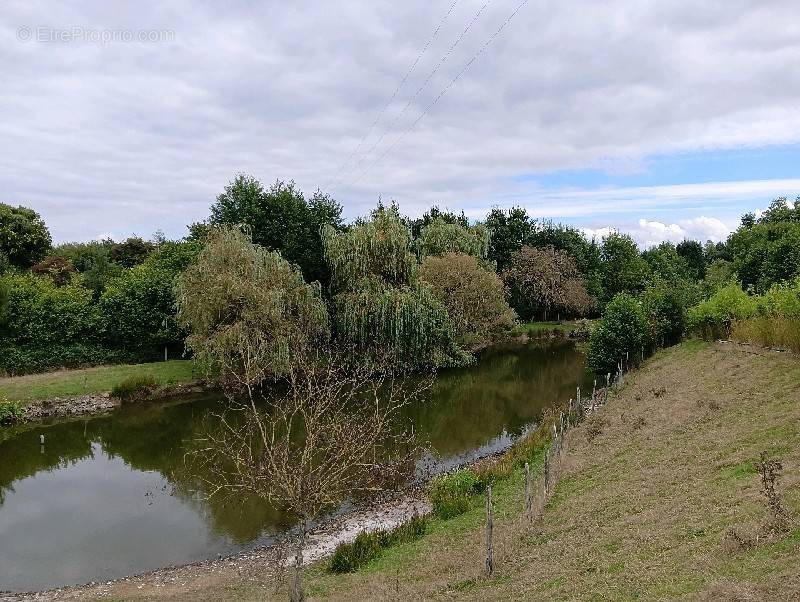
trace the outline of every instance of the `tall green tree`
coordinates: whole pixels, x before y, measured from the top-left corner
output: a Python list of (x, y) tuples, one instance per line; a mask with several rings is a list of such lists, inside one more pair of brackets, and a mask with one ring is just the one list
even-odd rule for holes
[[(249, 175), (239, 174), (234, 179), (217, 198), (211, 209), (209, 225), (246, 225), (254, 243), (271, 250), (277, 250), (287, 260), (299, 266), (307, 281), (318, 281), (327, 286), (330, 278), (322, 247), (321, 230), (327, 226), (339, 231), (342, 227), (341, 206), (329, 196), (318, 191), (307, 200), (294, 182), (276, 181), (269, 189), (265, 189), (259, 181)], [(199, 228), (195, 225), (193, 232), (199, 232)]]
[(628, 235), (613, 232), (602, 240), (601, 251), (602, 284), (605, 297), (608, 301), (621, 292), (635, 295), (642, 291), (646, 286), (650, 272), (648, 264), (642, 257), (634, 240)]
[(0, 255), (2, 259), (0, 263), (5, 262), (19, 269), (26, 269), (44, 258), (50, 249), (52, 241), (49, 230), (38, 213), (31, 209), (22, 206), (14, 207), (0, 202)]
[(800, 219), (796, 218), (800, 210), (800, 199), (790, 206), (783, 197), (774, 201), (761, 217), (757, 218), (750, 214), (743, 216), (741, 226), (728, 238), (728, 246), (732, 255), (734, 269), (745, 287), (753, 287), (759, 292), (765, 292), (773, 285), (791, 280), (800, 274)]
[(706, 266), (704, 249), (702, 244), (697, 241), (687, 239), (677, 244), (676, 249), (677, 254), (685, 260), (691, 277), (695, 280), (702, 280), (705, 276)]
[(526, 210), (521, 207), (514, 207), (505, 211), (495, 206), (486, 217), (485, 225), (489, 232), (490, 240), (488, 254), (488, 259), (495, 262), (498, 272), (505, 270), (510, 264), (513, 253), (519, 250), (523, 245), (531, 243), (531, 238), (535, 230), (535, 221), (529, 217)]

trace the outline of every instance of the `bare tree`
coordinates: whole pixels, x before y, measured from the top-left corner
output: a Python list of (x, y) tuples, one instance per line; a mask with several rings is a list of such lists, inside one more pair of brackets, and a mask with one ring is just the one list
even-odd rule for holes
[(352, 366), (335, 360), (327, 353), (306, 361), (298, 359), (299, 367), (292, 371), (286, 393), (260, 400), (252, 395), (252, 388), (246, 388), (249, 394), (245, 401), (232, 404), (231, 410), (220, 417), (222, 428), (208, 435), (198, 451), (210, 496), (255, 495), (293, 515), (299, 522), (293, 582), (290, 598), (293, 602), (303, 599), (301, 580), (304, 547), (310, 523), (345, 500), (386, 490), (409, 476), (415, 467), (416, 449), (411, 431), (402, 421), (402, 408), (423, 395), (431, 383), (431, 379), (400, 379), (373, 366)]

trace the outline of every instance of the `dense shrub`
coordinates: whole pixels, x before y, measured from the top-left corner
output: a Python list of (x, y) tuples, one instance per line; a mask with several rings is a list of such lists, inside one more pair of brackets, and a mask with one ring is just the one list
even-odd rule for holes
[(433, 506), (434, 513), (441, 518), (448, 519), (464, 513), (469, 509), (472, 496), (482, 490), (483, 483), (474, 472), (468, 469), (460, 469), (448, 474), (437, 477), (431, 482), (429, 498)]
[(686, 308), (679, 290), (663, 281), (650, 284), (641, 297), (642, 307), (650, 326), (649, 339), (657, 345), (665, 346), (674, 344), (680, 341), (684, 332), (686, 321)]
[(24, 415), (24, 410), (20, 402), (14, 401), (10, 401), (4, 398), (0, 397), (0, 425), (10, 425), (15, 423), (21, 421)]
[(443, 255), (426, 257), (421, 265), (420, 276), (421, 280), (429, 284), (435, 297), (447, 308), (448, 315), (453, 325), (457, 343), (469, 350), (480, 348), (489, 344), (498, 336), (508, 331), (514, 326), (516, 315), (507, 302), (505, 287), (499, 276), (492, 270), (480, 264), (474, 256), (461, 253), (448, 253)]
[(105, 339), (108, 346), (117, 349), (125, 349), (136, 352), (142, 360), (149, 359), (160, 353), (165, 345), (177, 347), (183, 339), (183, 334), (175, 318), (174, 274), (165, 270), (145, 264), (124, 271), (122, 275), (109, 281), (99, 301), (99, 306), (108, 326)]
[(103, 362), (108, 358), (100, 343), (106, 329), (103, 317), (93, 300), (91, 291), (74, 282), (58, 288), (50, 279), (27, 274), (11, 274), (2, 278), (0, 288), (6, 289), (5, 327), (0, 333), (0, 368), (7, 373), (18, 374), (38, 371), (65, 366), (73, 366)]
[(422, 537), (425, 533), (427, 526), (427, 518), (415, 515), (410, 520), (390, 531), (361, 532), (352, 543), (344, 543), (338, 545), (330, 561), (329, 568), (331, 572), (339, 574), (353, 572), (379, 556), (384, 549), (394, 545), (414, 541)]
[(11, 375), (18, 375), (42, 372), (63, 368), (76, 368), (106, 364), (129, 363), (137, 361), (139, 356), (127, 350), (111, 350), (100, 344), (86, 344), (78, 342), (63, 345), (53, 344), (44, 347), (9, 345), (0, 345), (0, 373)]
[(730, 338), (732, 326), (736, 320), (749, 318), (755, 315), (757, 309), (755, 300), (741, 289), (738, 284), (729, 284), (719, 290), (707, 300), (702, 302), (689, 310), (687, 320), (689, 329), (695, 333), (706, 338)]
[(126, 401), (133, 401), (147, 398), (157, 389), (158, 385), (156, 378), (148, 374), (134, 375), (123, 380), (114, 386), (110, 392), (111, 396)]
[(607, 306), (605, 312), (590, 336), (587, 354), (587, 362), (590, 368), (598, 373), (616, 372), (617, 363), (628, 353), (635, 358), (649, 342), (650, 325), (639, 301), (626, 293), (618, 293)]
[(589, 295), (582, 275), (574, 258), (565, 251), (550, 246), (539, 248), (526, 245), (512, 255), (510, 265), (503, 273), (503, 277), (511, 292), (512, 304), (522, 318), (527, 320), (537, 316), (546, 322), (549, 315), (555, 314), (575, 316), (583, 316), (593, 311), (596, 305), (595, 299)]

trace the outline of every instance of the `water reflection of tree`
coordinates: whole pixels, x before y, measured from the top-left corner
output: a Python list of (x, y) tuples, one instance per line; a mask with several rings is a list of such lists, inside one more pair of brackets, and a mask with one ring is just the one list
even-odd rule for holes
[(511, 353), (502, 349), (485, 353), (475, 368), (445, 372), (438, 377), (432, 392), (432, 403), (412, 408), (409, 413), (421, 437), (428, 439), (437, 453), (443, 457), (459, 454), (485, 444), (488, 440), (506, 430), (517, 432), (526, 425), (538, 419), (543, 409), (551, 404), (564, 401), (575, 395), (575, 387), (585, 382), (584, 358), (569, 341), (541, 346), (531, 345), (514, 349)]

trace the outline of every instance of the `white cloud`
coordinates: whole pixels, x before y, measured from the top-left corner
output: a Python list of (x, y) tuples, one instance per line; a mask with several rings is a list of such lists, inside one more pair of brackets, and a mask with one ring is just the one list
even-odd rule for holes
[(716, 242), (725, 240), (732, 229), (727, 225), (718, 219), (702, 216), (697, 218), (681, 220), (677, 223), (669, 223), (640, 219), (634, 224), (615, 227), (581, 228), (585, 235), (589, 238), (595, 238), (599, 241), (613, 231), (618, 231), (632, 236), (639, 246), (644, 249), (666, 242), (678, 243), (686, 239), (698, 240), (702, 242), (709, 240)]
[[(57, 239), (89, 237), (96, 230), (183, 233), (183, 224), (205, 217), (210, 203), (236, 171), (247, 171), (268, 182), (276, 178), (292, 179), (309, 192), (332, 178), (366, 131), (450, 4), (449, 0), (382, 3), (365, 0), (296, 4), (280, 2), (214, 4), (179, 1), (156, 8), (122, 7), (97, 0), (77, 4), (27, 0), (5, 2), (0, 29), (3, 85), (0, 89), (0, 188), (5, 202), (30, 204), (43, 213)], [(365, 212), (380, 196), (397, 199), (410, 214), (435, 202), (471, 211), (524, 199), (536, 213), (562, 217), (603, 214), (616, 203), (626, 210), (701, 202), (699, 185), (619, 191), (542, 191), (513, 179), (521, 174), (596, 167), (614, 172), (636, 171), (647, 154), (800, 142), (800, 55), (796, 0), (707, 2), (644, 0), (595, 3), (530, 1), (495, 41), (404, 139), (360, 177), (361, 170), (381, 157), (498, 28), (517, 3), (493, 2), (384, 139), (357, 169), (347, 169), (335, 192), (351, 217)], [(461, 0), (363, 149), (369, 149), (420, 86), (484, 0)], [(19, 27), (172, 29), (172, 40), (158, 43), (40, 43), (18, 39)], [(718, 202), (746, 194), (767, 195), (767, 183), (714, 184)]]

